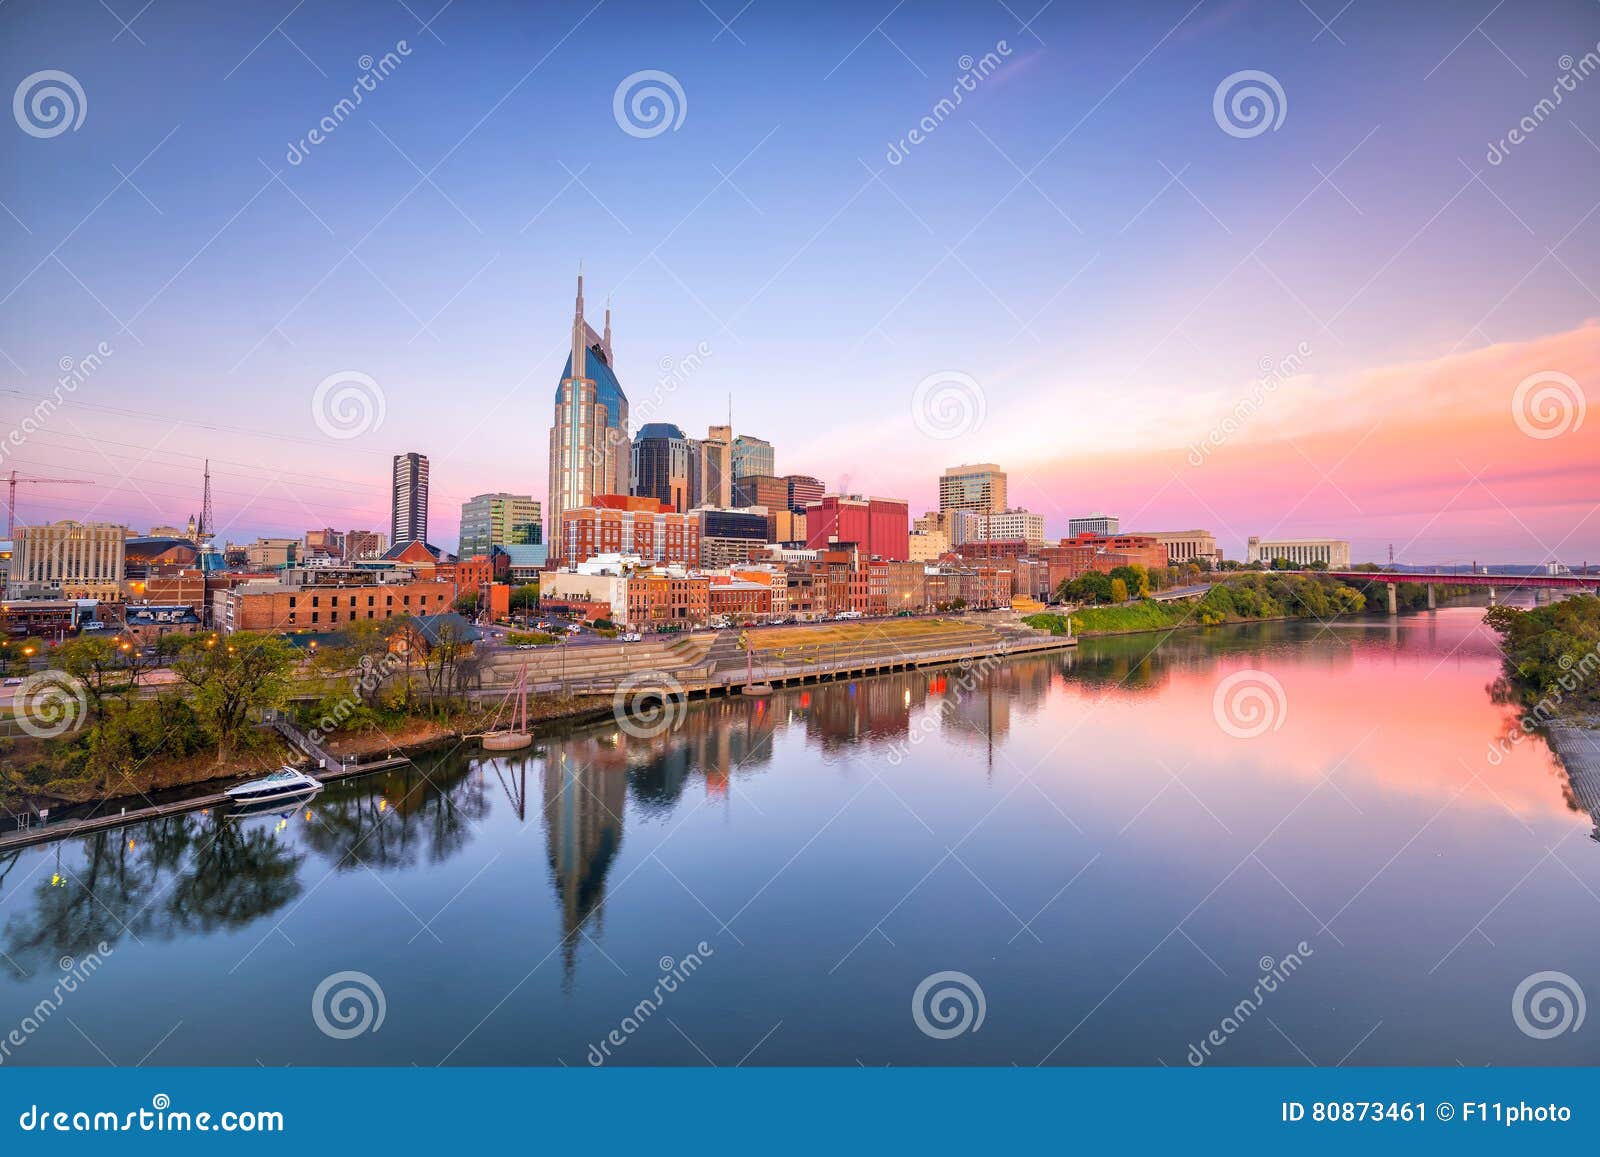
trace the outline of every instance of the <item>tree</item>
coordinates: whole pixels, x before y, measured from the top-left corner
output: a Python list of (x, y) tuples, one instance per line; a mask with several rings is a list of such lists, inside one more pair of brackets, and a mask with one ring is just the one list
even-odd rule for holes
[[(1117, 581), (1123, 582), (1125, 592), (1133, 592), (1136, 597), (1148, 597), (1150, 593), (1149, 577), (1146, 568), (1138, 564), (1116, 566), (1108, 572), (1113, 584)], [(1113, 599), (1113, 601), (1123, 601), (1129, 596), (1125, 593), (1122, 599)]]
[(221, 639), (213, 637), (192, 637), (173, 662), (172, 669), (192, 690), (194, 711), (215, 740), (219, 763), (247, 737), (254, 714), (280, 706), (287, 696), (291, 674), (298, 661), (298, 651), (279, 636), (241, 632)]
[(1076, 603), (1097, 602), (1110, 602), (1112, 595), (1111, 580), (1108, 575), (1097, 571), (1089, 571), (1076, 578), (1063, 582), (1057, 592), (1058, 600)]
[(107, 697), (128, 691), (133, 681), (126, 660), (117, 643), (111, 639), (87, 635), (61, 643), (53, 655), (55, 665), (82, 685), (88, 699), (92, 722), (97, 726), (105, 721)]
[(1124, 578), (1119, 577), (1110, 580), (1111, 596), (1111, 602), (1120, 603), (1128, 600), (1129, 594), (1127, 583)]
[(531, 612), (538, 608), (540, 587), (538, 583), (530, 583), (518, 587), (510, 593), (509, 599), (511, 612)]
[(457, 597), (452, 608), (458, 613), (469, 618), (476, 618), (480, 611), (481, 600), (479, 591), (471, 591), (463, 593)]

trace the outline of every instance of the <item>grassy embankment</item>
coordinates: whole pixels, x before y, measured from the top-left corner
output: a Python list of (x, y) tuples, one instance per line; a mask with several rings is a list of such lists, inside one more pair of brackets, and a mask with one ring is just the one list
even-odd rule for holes
[[(1311, 572), (1250, 572), (1227, 575), (1196, 601), (1160, 603), (1148, 599), (1126, 605), (1085, 607), (1070, 613), (1073, 634), (1110, 634), (1290, 618), (1329, 618), (1384, 606), (1388, 597), (1379, 583), (1348, 583)], [(1426, 585), (1401, 583), (1397, 588), (1397, 605), (1403, 611), (1427, 605)], [(1059, 635), (1067, 632), (1067, 615), (1048, 612), (1026, 617), (1026, 624)], [(1439, 583), (1435, 593), (1442, 599), (1466, 589)]]
[(1490, 609), (1484, 621), (1499, 633), (1504, 653), (1504, 669), (1510, 696), (1530, 709), (1528, 715), (1537, 723), (1565, 720), (1593, 725), (1600, 714), (1600, 597), (1581, 595), (1528, 609), (1499, 606)]

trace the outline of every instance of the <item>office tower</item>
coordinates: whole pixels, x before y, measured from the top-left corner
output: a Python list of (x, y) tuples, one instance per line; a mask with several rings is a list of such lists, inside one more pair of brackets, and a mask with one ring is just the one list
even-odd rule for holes
[(1069, 537), (1075, 538), (1082, 534), (1115, 535), (1120, 531), (1120, 519), (1116, 516), (1111, 516), (1096, 512), (1089, 515), (1069, 519)]
[(496, 492), (477, 495), (462, 504), (458, 555), (463, 559), (490, 554), (493, 547), (512, 545), (536, 545), (542, 543), (541, 505), (529, 495)]
[(416, 451), (394, 456), (393, 464), (392, 512), (390, 540), (395, 546), (415, 541), (427, 542), (428, 532), (429, 459)]
[(707, 438), (700, 442), (700, 481), (698, 505), (727, 508), (732, 502), (733, 460), (733, 438), (731, 426), (710, 426)]
[(65, 520), (53, 524), (17, 527), (8, 577), (7, 595), (11, 598), (78, 598), (120, 602), (126, 555), (127, 529), (121, 525), (97, 522), (87, 523)]
[(755, 475), (770, 476), (775, 473), (775, 458), (773, 445), (764, 439), (747, 435), (740, 435), (734, 438), (732, 448), (732, 475), (735, 481), (742, 477)]
[(733, 500), (731, 504), (735, 508), (761, 507), (789, 511), (789, 487), (786, 479), (768, 475), (746, 475), (735, 477), (733, 484)]
[(681, 428), (671, 423), (653, 422), (642, 427), (632, 444), (631, 493), (636, 496), (653, 498), (681, 513), (694, 506), (697, 492), (694, 473), (698, 466), (698, 457), (694, 445)]
[(788, 505), (790, 510), (798, 514), (804, 514), (809, 504), (819, 501), (825, 495), (825, 487), (821, 481), (811, 476), (793, 474), (784, 477), (788, 487)]
[(627, 432), (628, 402), (612, 367), (610, 311), (607, 307), (604, 335), (596, 334), (584, 318), (583, 276), (580, 272), (571, 335), (571, 354), (556, 392), (553, 423), (550, 432), (548, 507), (546, 513), (549, 542), (560, 545), (562, 512), (586, 506), (599, 495), (628, 495), (630, 486), (631, 457)]
[(981, 513), (995, 513), (1007, 509), (1007, 475), (994, 463), (979, 463), (946, 468), (940, 478), (939, 505), (941, 513), (966, 510)]

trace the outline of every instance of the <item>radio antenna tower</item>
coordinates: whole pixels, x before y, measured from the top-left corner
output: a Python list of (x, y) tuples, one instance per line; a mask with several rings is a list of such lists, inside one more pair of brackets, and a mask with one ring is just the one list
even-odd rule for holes
[(206, 459), (204, 469), (203, 498), (199, 522), (196, 530), (197, 545), (206, 542), (214, 532), (214, 516), (211, 483), (209, 468), (209, 460)]

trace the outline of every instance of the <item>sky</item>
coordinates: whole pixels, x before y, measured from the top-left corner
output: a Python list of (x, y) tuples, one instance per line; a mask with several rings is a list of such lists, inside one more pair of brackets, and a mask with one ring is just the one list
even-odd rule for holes
[[(467, 0), (202, 4), (168, 0), (12, 0), (0, 8), (0, 59), (14, 117), (0, 126), (0, 471), (93, 483), (19, 486), (19, 518), (181, 525), (198, 508), (203, 459), (210, 458), (219, 537), (237, 542), (326, 526), (387, 529), (390, 456), (415, 449), (431, 456), (431, 540), (453, 547), (461, 501), (485, 490), (545, 494), (550, 416), (582, 262), (591, 324), (611, 298), (617, 366), (635, 421), (672, 420), (696, 436), (722, 420), (776, 443), (778, 470), (932, 509), (945, 466), (991, 460), (1009, 470), (1012, 502), (1042, 513), (1053, 536), (1076, 514), (1111, 511), (1127, 530), (1210, 529), (1234, 558), (1248, 536), (1349, 538), (1356, 558), (1422, 563), (1600, 561), (1600, 415), (1584, 418), (1600, 379), (1600, 5), (1226, 0), (1131, 4), (682, 2), (528, 5)], [(74, 110), (55, 121), (28, 97), (55, 86)]]

